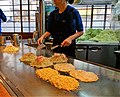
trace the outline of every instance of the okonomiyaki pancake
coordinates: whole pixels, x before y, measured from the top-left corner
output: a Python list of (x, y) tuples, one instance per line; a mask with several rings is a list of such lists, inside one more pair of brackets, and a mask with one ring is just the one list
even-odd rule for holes
[(49, 60), (51, 59), (43, 56), (38, 56), (30, 65), (34, 67), (41, 68), (48, 67), (54, 65), (52, 64), (54, 63)]
[(73, 70), (72, 72), (71, 70), (69, 74), (71, 74), (69, 75), (83, 82), (93, 82), (98, 80), (99, 78), (98, 77), (95, 73), (91, 72), (87, 72), (83, 70)]
[(26, 63), (24, 64), (29, 64), (34, 61), (37, 57), (34, 53), (29, 52), (25, 54), (19, 59), (20, 61)]
[(9, 46), (6, 46), (4, 50), (3, 51), (3, 52), (10, 53), (16, 53), (19, 49), (19, 47), (16, 47), (12, 45), (7, 45)]
[(75, 67), (70, 63), (59, 63), (54, 65), (54, 69), (60, 71), (64, 72), (68, 72), (72, 70), (75, 70)]
[(79, 83), (76, 79), (69, 76), (59, 75), (55, 75), (57, 76), (52, 76), (49, 80), (50, 83), (59, 89), (63, 89), (68, 91), (73, 90), (74, 90), (78, 89), (79, 85)]
[(54, 63), (63, 63), (68, 61), (68, 59), (65, 54), (58, 53), (54, 53), (54, 55), (49, 59)]
[(37, 69), (36, 72), (37, 77), (42, 78), (40, 79), (47, 80), (47, 82), (50, 78), (59, 74), (58, 71), (55, 70), (51, 68), (44, 68), (42, 69)]

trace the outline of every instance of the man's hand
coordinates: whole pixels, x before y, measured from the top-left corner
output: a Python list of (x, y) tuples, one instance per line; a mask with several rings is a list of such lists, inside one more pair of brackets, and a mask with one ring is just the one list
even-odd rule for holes
[(51, 35), (50, 34), (49, 32), (45, 32), (37, 41), (37, 42), (39, 46), (42, 42), (43, 44), (43, 40), (47, 37)]
[(68, 38), (64, 40), (61, 44), (61, 47), (65, 47), (70, 45), (72, 42), (72, 40), (69, 36)]
[(77, 32), (74, 34), (65, 39), (61, 44), (61, 48), (62, 47), (68, 46), (73, 42), (71, 41), (77, 38), (83, 34), (83, 31), (79, 32)]
[(44, 38), (41, 36), (37, 41), (38, 45), (40, 45), (43, 41)]

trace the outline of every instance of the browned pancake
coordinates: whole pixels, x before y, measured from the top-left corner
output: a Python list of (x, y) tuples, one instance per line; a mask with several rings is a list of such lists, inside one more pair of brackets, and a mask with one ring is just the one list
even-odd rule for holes
[(41, 79), (49, 81), (48, 80), (55, 75), (58, 75), (59, 74), (58, 71), (55, 70), (51, 68), (44, 68), (42, 69), (37, 69), (36, 72), (37, 77), (41, 78)]
[(8, 47), (7, 45), (3, 51), (7, 53), (16, 53), (19, 49), (19, 47), (16, 47), (12, 45), (8, 45)]
[(30, 65), (34, 67), (40, 68), (43, 67), (43, 68), (46, 67), (54, 65), (53, 64), (50, 60), (49, 58), (42, 56), (38, 56)]
[(75, 67), (70, 63), (59, 63), (55, 65), (54, 66), (54, 67), (56, 70), (64, 72), (68, 72), (72, 70), (75, 70)]
[(73, 70), (72, 72), (71, 70), (69, 74), (73, 77), (83, 82), (93, 82), (98, 80), (99, 79), (97, 75), (95, 73), (91, 72), (87, 72), (83, 70)]
[(74, 90), (78, 89), (79, 85), (79, 82), (75, 79), (69, 76), (59, 75), (55, 75), (57, 76), (52, 76), (49, 80), (51, 84), (52, 84), (56, 87), (60, 89), (61, 89), (68, 90), (66, 91)]
[(19, 59), (22, 63), (23, 61), (25, 64), (29, 64), (37, 58), (37, 56), (33, 53), (29, 52), (25, 54)]
[(63, 63), (68, 61), (68, 59), (65, 54), (58, 53), (54, 53), (54, 55), (49, 59), (54, 63)]

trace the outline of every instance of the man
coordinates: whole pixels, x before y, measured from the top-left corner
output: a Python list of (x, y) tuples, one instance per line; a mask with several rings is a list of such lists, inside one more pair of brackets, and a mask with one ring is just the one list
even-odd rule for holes
[(43, 39), (44, 39), (49, 36), (52, 35), (53, 39), (53, 46), (55, 45), (59, 45), (61, 46), (55, 49), (54, 50), (54, 51), (59, 53), (63, 53), (70, 56), (75, 57), (75, 39), (83, 34), (83, 26), (81, 17), (79, 13), (76, 9), (69, 5), (67, 5), (67, 2), (71, 4), (75, 1), (73, 0), (53, 0), (55, 5), (56, 5), (56, 9), (50, 13), (50, 15), (48, 19), (48, 25), (46, 30), (47, 30), (38, 40), (38, 44), (42, 43)]

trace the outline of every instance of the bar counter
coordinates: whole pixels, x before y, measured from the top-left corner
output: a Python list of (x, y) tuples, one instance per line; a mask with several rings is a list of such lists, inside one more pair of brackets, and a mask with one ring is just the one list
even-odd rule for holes
[(2, 78), (16, 95), (16, 96), (23, 97), (120, 97), (120, 70), (114, 69), (108, 67), (104, 67), (101, 65), (83, 61), (73, 58), (72, 58), (68, 56), (69, 62), (73, 64), (77, 69), (80, 69), (93, 72), (98, 75), (99, 79), (99, 80), (95, 82), (89, 83), (80, 82), (80, 85), (78, 90), (72, 91), (61, 90), (51, 85), (51, 84), (36, 77), (35, 72), (35, 68), (28, 66), (30, 65), (26, 65), (18, 60), (24, 54), (30, 52), (34, 53), (37, 55), (43, 55), (47, 57), (51, 56), (54, 53), (50, 51), (45, 49), (37, 51), (36, 48), (34, 48), (26, 45), (25, 46), (23, 42), (21, 45), (20, 43), (20, 49), (18, 53), (14, 54), (3, 53), (3, 48), (4, 50), (5, 46), (0, 46), (0, 75)]

